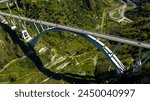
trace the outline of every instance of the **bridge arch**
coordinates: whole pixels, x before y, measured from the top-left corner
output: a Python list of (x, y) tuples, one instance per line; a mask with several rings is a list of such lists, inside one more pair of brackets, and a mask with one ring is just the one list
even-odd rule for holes
[(47, 32), (52, 32), (57, 31), (64, 32), (64, 31), (72, 33), (77, 35), (83, 38), (88, 41), (94, 45), (101, 51), (105, 54), (107, 58), (111, 61), (115, 68), (117, 74), (122, 74), (124, 72), (125, 68), (124, 66), (114, 53), (106, 46), (102, 42), (98, 40), (94, 37), (90, 35), (87, 35), (75, 32), (62, 29), (61, 29), (54, 27), (50, 27), (52, 28), (47, 28), (47, 29), (41, 32), (36, 36), (29, 42), (29, 45), (34, 48), (39, 39), (41, 35)]

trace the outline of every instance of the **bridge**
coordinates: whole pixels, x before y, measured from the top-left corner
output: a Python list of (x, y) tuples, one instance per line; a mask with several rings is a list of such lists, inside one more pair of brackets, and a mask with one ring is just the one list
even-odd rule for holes
[[(21, 33), (22, 39), (24, 39), (27, 44), (34, 48), (40, 37), (42, 35), (47, 32), (61, 31), (62, 32), (69, 32), (69, 33), (77, 35), (92, 43), (94, 45), (101, 51), (105, 54), (107, 58), (111, 61), (115, 68), (117, 74), (121, 74), (125, 72), (123, 71), (126, 71), (126, 68), (122, 63), (117, 57), (115, 54), (118, 49), (121, 45), (122, 44), (128, 44), (139, 48), (139, 55), (136, 63), (134, 67), (133, 66), (133, 71), (135, 72), (139, 71), (142, 67), (150, 58), (150, 51), (146, 56), (142, 56), (142, 50), (143, 48), (150, 49), (150, 43), (147, 43), (131, 39), (115, 36), (105, 34), (101, 33), (98, 33), (79, 28), (75, 28), (67, 26), (54, 23), (52, 23), (35, 19), (24, 17), (20, 15), (15, 15), (11, 13), (10, 4), (9, 6), (9, 1), (5, 0), (2, 1), (4, 2), (0, 1), (1, 2), (6, 4), (6, 7), (8, 7), (9, 13), (0, 12), (0, 19), (1, 23), (8, 25), (11, 29), (15, 31), (17, 28), (19, 29)], [(112, 52), (104, 43), (97, 39), (100, 38), (101, 38), (116, 42), (118, 43), (114, 49)], [(28, 32), (28, 28), (26, 27), (26, 23), (28, 23), (32, 24), (37, 31), (38, 34), (34, 37), (31, 37), (29, 33)], [(19, 7), (16, 0), (14, 2), (19, 11)], [(16, 22), (18, 23), (15, 23)]]

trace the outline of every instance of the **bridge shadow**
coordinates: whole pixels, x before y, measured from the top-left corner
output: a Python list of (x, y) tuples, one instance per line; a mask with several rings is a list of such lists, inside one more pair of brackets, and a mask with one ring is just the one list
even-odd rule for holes
[[(14, 44), (17, 44), (25, 55), (35, 64), (38, 70), (51, 79), (58, 80), (63, 80), (69, 83), (74, 84), (86, 84), (101, 83), (118, 84), (128, 84), (126, 83), (131, 84), (136, 83), (136, 81), (140, 80), (138, 79), (142, 79), (145, 75), (134, 75), (128, 71), (119, 77), (116, 77), (115, 78), (113, 70), (112, 72), (104, 73), (107, 75), (101, 75), (100, 78), (95, 77), (91, 76), (84, 76), (75, 74), (67, 73), (56, 73), (45, 68), (40, 58), (37, 54), (35, 50), (19, 38), (19, 37), (15, 31), (11, 30), (12, 29), (8, 26), (4, 24), (0, 23), (0, 26), (2, 26), (3, 30), (8, 33)], [(149, 71), (148, 73), (146, 72), (147, 73), (146, 75), (148, 76), (150, 75)], [(107, 82), (104, 81), (109, 81)]]
[(40, 58), (37, 54), (35, 50), (19, 38), (19, 37), (15, 31), (11, 30), (12, 29), (8, 26), (4, 24), (0, 23), (0, 26), (2, 26), (3, 30), (8, 33), (14, 43), (18, 45), (22, 51), (36, 66), (38, 70), (48, 77), (52, 79), (59, 80), (63, 80), (67, 82), (73, 84), (71, 83), (80, 84), (96, 83), (97, 83), (94, 77), (92, 76), (84, 76), (75, 74), (67, 73), (56, 73), (45, 68)]

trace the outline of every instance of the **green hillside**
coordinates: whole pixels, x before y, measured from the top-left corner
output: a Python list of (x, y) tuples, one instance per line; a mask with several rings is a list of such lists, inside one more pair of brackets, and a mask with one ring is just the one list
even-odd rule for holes
[[(124, 74), (131, 79), (135, 79), (132, 82), (123, 77), (124, 75), (117, 80), (114, 76), (114, 68), (110, 61), (106, 57), (106, 56), (90, 43), (83, 39), (77, 36), (64, 32), (59, 32), (47, 33), (42, 36), (39, 41), (34, 50), (29, 47), (29, 46), (19, 39), (19, 30), (15, 32), (10, 30), (8, 26), (1, 24), (0, 33), (0, 55), (1, 53), (0, 62), (0, 83), (51, 83), (91, 83), (149, 83), (148, 81), (149, 79), (147, 75), (148, 73), (150, 64), (148, 63), (143, 67), (143, 71), (146, 75), (142, 75), (143, 78), (139, 78), (139, 75), (135, 76), (129, 73)], [(32, 18), (60, 24), (70, 26), (77, 28), (83, 28), (89, 30), (98, 32), (102, 32), (106, 34), (112, 34), (125, 37), (136, 39), (149, 42), (150, 37), (149, 30), (149, 12), (145, 13), (144, 11), (149, 11), (149, 3), (144, 3), (138, 6), (138, 8), (127, 11), (126, 15), (134, 21), (133, 23), (121, 25), (109, 19), (108, 13), (113, 9), (122, 5), (116, 0), (18, 0), (20, 9), (19, 13), (15, 7), (10, 8), (14, 14), (20, 14), (24, 16)], [(138, 53), (135, 47), (133, 47), (123, 44), (116, 53), (118, 57), (127, 68), (131, 68), (135, 62)], [(112, 50), (116, 44), (107, 40), (99, 39), (103, 42)], [(37, 34), (36, 30), (32, 30), (31, 25), (27, 24), (28, 29), (29, 33), (33, 36)], [(1, 4), (0, 7), (2, 12), (8, 12), (8, 10), (3, 8), (5, 5)], [(33, 54), (27, 56), (28, 52), (33, 52)], [(137, 13), (140, 9), (141, 14)], [(144, 49), (144, 53), (148, 52)]]

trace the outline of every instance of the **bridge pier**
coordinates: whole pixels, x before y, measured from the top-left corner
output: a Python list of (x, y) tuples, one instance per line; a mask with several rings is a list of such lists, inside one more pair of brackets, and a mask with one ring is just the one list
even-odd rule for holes
[[(14, 19), (10, 17), (9, 20), (10, 18), (10, 23), (8, 25), (12, 28), (10, 29), (15, 30), (17, 28), (13, 21), (11, 20)], [(12, 14), (10, 7), (10, 3), (9, 0), (7, 0), (4, 2), (8, 9), (10, 14)]]
[(143, 48), (139, 47), (138, 59), (136, 64), (134, 68), (133, 69), (134, 74), (135, 73), (140, 71), (141, 70), (142, 60), (141, 58), (143, 57), (141, 57), (142, 49)]
[(133, 73), (137, 73), (137, 72), (141, 71), (142, 66), (145, 64), (146, 64), (146, 63), (150, 58), (150, 52), (149, 50), (148, 54), (143, 57), (142, 56), (142, 49), (143, 48), (139, 47), (139, 52), (138, 56), (139, 54), (138, 59), (134, 67), (133, 68)]
[(36, 24), (34, 22), (34, 25), (38, 33), (40, 33), (40, 32)]
[(4, 24), (8, 24), (8, 23), (4, 18), (4, 17), (0, 15), (0, 22)]
[(24, 42), (28, 42), (32, 39), (27, 30), (22, 30), (21, 33), (22, 40), (23, 39), (26, 41)]
[(121, 43), (118, 43), (114, 49), (112, 53), (112, 55), (115, 54), (115, 53), (121, 45)]

